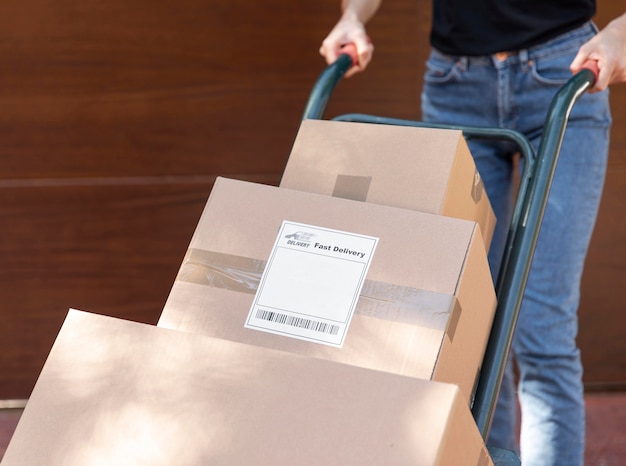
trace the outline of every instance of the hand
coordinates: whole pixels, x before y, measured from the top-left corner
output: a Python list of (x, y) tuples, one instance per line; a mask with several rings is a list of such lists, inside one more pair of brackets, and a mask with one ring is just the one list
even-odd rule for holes
[(622, 82), (626, 82), (626, 13), (610, 22), (606, 27), (590, 40), (582, 46), (570, 66), (571, 71), (575, 73), (579, 71), (584, 63), (588, 60), (592, 60), (596, 61), (599, 69), (598, 79), (589, 91), (594, 92), (601, 91), (607, 88), (610, 84)]
[(372, 59), (374, 47), (367, 35), (364, 24), (356, 18), (345, 16), (344, 15), (324, 40), (320, 49), (320, 53), (326, 60), (328, 64), (333, 63), (341, 53), (341, 48), (345, 45), (351, 43), (356, 47), (357, 62), (343, 75), (349, 77), (364, 70)]

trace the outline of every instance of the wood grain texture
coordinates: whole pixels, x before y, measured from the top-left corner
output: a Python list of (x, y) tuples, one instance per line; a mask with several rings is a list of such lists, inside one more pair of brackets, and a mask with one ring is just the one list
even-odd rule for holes
[[(609, 163), (604, 193), (594, 234), (587, 259), (582, 283), (578, 342), (581, 349), (584, 367), (584, 380), (589, 388), (626, 388), (626, 318), (623, 293), (626, 288), (626, 246), (623, 240), (626, 236), (626, 220), (624, 202), (626, 198), (626, 108), (626, 84), (612, 86), (610, 95), (613, 118)], [(624, 11), (623, 1), (599, 1), (596, 22), (601, 28)]]
[[(0, 398), (27, 398), (69, 306), (144, 322), (156, 322), (215, 176), (225, 176), (277, 185), (285, 164), (311, 87), (325, 65), (318, 53), (320, 42), (337, 20), (340, 4), (335, 0), (297, 2), (282, 0), (255, 1), (143, 0), (80, 1), (7, 0), (0, 3), (0, 342)], [(607, 190), (584, 277), (580, 337), (586, 368), (586, 380), (592, 383), (626, 383), (626, 346), (619, 290), (626, 288), (626, 252), (621, 240), (626, 230), (622, 202), (626, 194), (626, 135), (620, 130), (626, 123), (626, 85), (613, 88), (614, 127)], [(367, 29), (376, 46), (375, 58), (366, 72), (339, 83), (325, 117), (351, 112), (418, 119), (423, 68), (428, 51), (430, 1), (401, 0), (384, 4)], [(598, 17), (600, 26), (624, 9), (620, 1), (602, 2)]]
[(2, 313), (0, 340), (6, 348), (1, 354), (3, 368), (2, 395), (9, 398), (24, 398), (43, 363), (69, 308), (90, 309), (94, 312), (145, 322), (155, 323), (172, 284), (194, 223), (198, 218), (210, 188), (209, 183), (196, 185), (82, 186), (65, 186), (0, 189), (0, 217), (4, 220), (0, 238), (0, 273)]

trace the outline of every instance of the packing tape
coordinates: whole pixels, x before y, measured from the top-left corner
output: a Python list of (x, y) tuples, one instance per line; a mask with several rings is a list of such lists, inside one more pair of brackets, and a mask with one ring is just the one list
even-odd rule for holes
[[(370, 280), (365, 280), (355, 311), (356, 314), (436, 329), (444, 330), (452, 341), (460, 317), (461, 307), (456, 297), (452, 295)], [(178, 274), (176, 280), (249, 294), (256, 294), (267, 261), (211, 251), (190, 248), (187, 252)]]
[(479, 170), (475, 170), (472, 188), (471, 196), (473, 200), (477, 205), (479, 203), (482, 197), (482, 194), (485, 188), (481, 177), (478, 171)]
[(332, 196), (335, 197), (359, 201), (366, 201), (372, 178), (371, 176), (359, 176), (338, 174), (336, 178)]

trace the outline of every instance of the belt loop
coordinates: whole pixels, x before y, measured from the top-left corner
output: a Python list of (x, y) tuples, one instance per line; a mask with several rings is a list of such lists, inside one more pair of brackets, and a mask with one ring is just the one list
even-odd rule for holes
[(528, 49), (522, 49), (518, 52), (521, 69), (522, 72), (527, 72), (529, 67), (529, 56)]
[(457, 68), (462, 72), (463, 72), (467, 71), (468, 65), (468, 57), (466, 56), (459, 56), (457, 62)]

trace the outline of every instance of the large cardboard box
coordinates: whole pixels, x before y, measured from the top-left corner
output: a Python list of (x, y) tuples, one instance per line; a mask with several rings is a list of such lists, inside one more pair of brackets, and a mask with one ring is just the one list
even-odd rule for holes
[(482, 182), (461, 131), (449, 129), (437, 129), (378, 124), (345, 122), (322, 120), (304, 120), (299, 129), (280, 183), (283, 187), (455, 217), (475, 221), (479, 224), (487, 250), (490, 243), (495, 225), (495, 217)]
[[(393, 373), (457, 384), (469, 404), (479, 371), (496, 304), (495, 294), (479, 229), (475, 222), (247, 182), (218, 178), (194, 234), (159, 321), (159, 326), (241, 342)], [(341, 348), (274, 334), (244, 327), (263, 273), (283, 220), (379, 238), (353, 317)]]
[(378, 372), (197, 335), (193, 335), (78, 311), (70, 311), (46, 362), (3, 459), (3, 466), (30, 465), (65, 466), (106, 465), (194, 466), (203, 465), (313, 466), (386, 465), (493, 465), (457, 387)]

